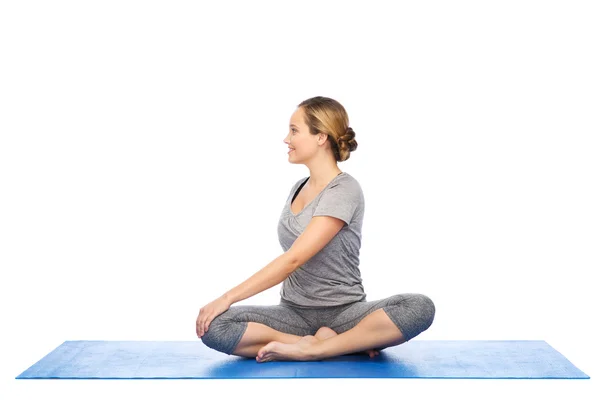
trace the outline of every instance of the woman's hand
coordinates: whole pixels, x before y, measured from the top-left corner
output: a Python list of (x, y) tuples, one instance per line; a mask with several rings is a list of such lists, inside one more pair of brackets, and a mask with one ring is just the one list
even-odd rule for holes
[(213, 319), (224, 312), (227, 311), (232, 304), (224, 297), (219, 297), (219, 298), (209, 303), (201, 308), (196, 322), (196, 331), (198, 338), (202, 337), (206, 331), (208, 331), (209, 326)]

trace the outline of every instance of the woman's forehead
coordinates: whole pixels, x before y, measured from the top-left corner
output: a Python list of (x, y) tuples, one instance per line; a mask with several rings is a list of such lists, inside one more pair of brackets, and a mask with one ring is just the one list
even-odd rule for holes
[(295, 111), (290, 120), (290, 126), (296, 125), (294, 126), (299, 127), (303, 126), (303, 121), (304, 117), (302, 112), (301, 109), (299, 109)]

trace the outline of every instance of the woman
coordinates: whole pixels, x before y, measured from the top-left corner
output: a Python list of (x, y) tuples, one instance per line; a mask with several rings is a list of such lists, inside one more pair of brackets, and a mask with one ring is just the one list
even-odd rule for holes
[[(361, 187), (355, 178), (339, 169), (336, 162), (346, 161), (357, 146), (353, 129), (348, 126), (348, 116), (343, 106), (332, 98), (314, 97), (301, 103), (291, 117), (289, 133), (283, 141), (288, 145), (289, 162), (307, 165), (311, 175), (296, 182), (289, 194), (278, 223), (278, 237), (284, 253), (242, 283), (200, 309), (196, 324), (196, 332), (206, 345), (223, 353), (255, 358), (259, 362), (278, 360), (319, 360), (340, 355), (365, 351), (373, 358), (381, 349), (406, 342), (430, 327), (434, 319), (435, 307), (431, 299), (421, 294), (398, 294), (382, 300), (367, 301), (358, 265), (364, 207), (364, 199)], [(280, 304), (267, 306), (246, 305), (231, 306), (282, 282)]]

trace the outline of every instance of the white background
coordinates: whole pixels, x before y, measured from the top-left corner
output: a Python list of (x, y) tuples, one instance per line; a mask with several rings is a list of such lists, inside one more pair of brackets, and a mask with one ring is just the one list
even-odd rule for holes
[[(0, 7), (0, 291), (2, 330), (0, 400), (1, 405), (206, 405), (212, 403), (276, 405), (364, 405), (390, 399), (395, 405), (594, 405), (598, 394), (598, 285), (591, 282), (600, 269), (600, 107), (599, 6), (593, 1), (412, 2), (272, 1), (231, 2), (121, 1), (5, 1)], [(275, 227), (292, 184), (309, 173), (305, 166), (289, 164), (284, 140), (292, 112), (301, 101), (317, 95), (334, 98), (346, 107), (359, 147), (340, 167), (361, 182), (366, 204), (360, 265), (369, 301), (407, 291), (428, 294), (437, 306), (436, 321), (417, 339), (484, 339), (545, 340), (592, 378), (588, 380), (358, 380), (22, 381), (13, 378), (66, 340), (196, 340), (195, 321), (199, 308), (265, 266), (281, 253)], [(278, 301), (278, 286), (238, 304), (270, 304)]]

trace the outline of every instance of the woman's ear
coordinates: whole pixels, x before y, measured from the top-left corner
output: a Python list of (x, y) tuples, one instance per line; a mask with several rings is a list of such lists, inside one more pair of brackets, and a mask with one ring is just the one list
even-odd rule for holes
[(324, 144), (327, 140), (328, 139), (328, 135), (323, 133), (319, 133), (319, 143), (320, 145)]

